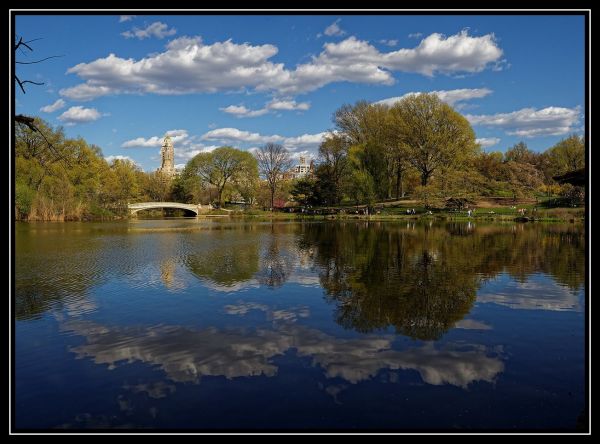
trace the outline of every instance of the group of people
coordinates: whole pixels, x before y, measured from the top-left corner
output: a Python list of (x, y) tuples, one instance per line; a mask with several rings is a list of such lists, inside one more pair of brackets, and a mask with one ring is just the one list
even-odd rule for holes
[(406, 214), (412, 214), (412, 215), (416, 214), (416, 212), (414, 208), (410, 209), (408, 209), (406, 210)]

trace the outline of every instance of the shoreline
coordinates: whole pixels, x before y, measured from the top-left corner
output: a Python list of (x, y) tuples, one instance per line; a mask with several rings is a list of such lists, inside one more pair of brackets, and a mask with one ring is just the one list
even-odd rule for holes
[(546, 223), (584, 223), (586, 218), (575, 214), (562, 217), (525, 217), (509, 215), (476, 215), (471, 217), (446, 213), (437, 213), (430, 215), (425, 214), (419, 215), (382, 214), (366, 215), (355, 214), (333, 215), (285, 213), (263, 214), (201, 215), (193, 217), (153, 217), (143, 218), (121, 217), (75, 220), (15, 220), (15, 222), (27, 223), (48, 222), (62, 223), (79, 222), (108, 222), (134, 220), (200, 219), (209, 220), (216, 219), (266, 221), (299, 221), (308, 220), (331, 221), (346, 221), (350, 220), (365, 221), (396, 221), (419, 222), (433, 221), (460, 222), (502, 222), (525, 223), (539, 222)]

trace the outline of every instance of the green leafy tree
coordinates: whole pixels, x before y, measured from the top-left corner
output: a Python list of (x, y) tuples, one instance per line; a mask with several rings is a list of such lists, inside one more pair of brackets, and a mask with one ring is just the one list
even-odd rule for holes
[(370, 174), (373, 181), (376, 196), (382, 199), (391, 197), (394, 190), (397, 198), (403, 193), (402, 184), (403, 175), (408, 167), (405, 151), (400, 143), (400, 134), (388, 106), (380, 104), (370, 104), (364, 101), (360, 101), (353, 105), (344, 105), (335, 112), (333, 119), (338, 134), (350, 146), (361, 146), (365, 154), (361, 158), (361, 167)]
[(552, 175), (561, 175), (571, 171), (573, 171), (585, 168), (585, 147), (583, 138), (576, 135), (573, 135), (560, 141), (547, 151), (548, 160)]
[(511, 161), (519, 163), (527, 163), (533, 165), (537, 165), (537, 158), (539, 155), (533, 151), (529, 149), (525, 143), (521, 141), (510, 148), (506, 152), (504, 158), (507, 162)]
[(326, 199), (328, 203), (335, 204), (339, 203), (342, 198), (344, 184), (350, 171), (350, 165), (348, 159), (348, 143), (347, 138), (331, 132), (319, 146), (319, 156), (320, 164), (317, 169), (316, 175), (319, 183), (318, 185), (323, 191), (327, 190), (327, 195)]
[(250, 205), (254, 204), (258, 189), (259, 174), (258, 173), (258, 163), (255, 157), (250, 152), (243, 152), (242, 156), (242, 162), (240, 170), (233, 178), (233, 183), (237, 191), (241, 196), (245, 203)]
[(454, 167), (472, 157), (478, 152), (479, 148), (475, 141), (475, 134), (468, 121), (447, 104), (442, 101), (434, 94), (419, 94), (406, 97), (395, 104), (391, 110), (398, 133), (399, 142), (405, 150), (406, 157), (410, 164), (420, 172), (422, 186), (426, 185), (433, 174), (442, 167)]
[(249, 153), (227, 146), (218, 148), (211, 152), (197, 154), (188, 164), (188, 172), (191, 172), (200, 178), (200, 181), (215, 187), (217, 195), (217, 200), (220, 206), (223, 204), (223, 191), (228, 183), (234, 182), (237, 176), (247, 173), (252, 169), (252, 162), (249, 157)]
[(305, 177), (299, 179), (294, 182), (291, 190), (291, 194), (296, 201), (302, 205), (316, 204), (318, 201), (316, 190), (316, 180), (314, 179)]

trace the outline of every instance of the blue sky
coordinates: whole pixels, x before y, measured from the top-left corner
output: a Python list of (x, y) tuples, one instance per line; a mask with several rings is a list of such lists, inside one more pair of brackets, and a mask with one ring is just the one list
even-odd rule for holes
[(17, 53), (17, 60), (30, 61), (56, 54), (62, 57), (31, 65), (16, 65), (19, 78), (45, 82), (44, 86), (26, 85), (26, 95), (16, 89), (17, 112), (42, 117), (53, 125), (63, 125), (69, 137), (81, 136), (102, 148), (105, 157), (128, 156), (148, 172), (158, 168), (159, 143), (167, 132), (174, 136), (177, 164), (183, 164), (196, 154), (225, 144), (248, 150), (270, 141), (284, 144), (297, 157), (303, 154), (314, 155), (324, 134), (332, 128), (331, 114), (342, 105), (360, 100), (389, 103), (410, 92), (435, 92), (469, 118), (485, 151), (503, 151), (522, 139), (535, 151), (544, 150), (566, 136), (583, 131), (585, 89), (584, 66), (584, 16), (493, 16), (311, 15), (228, 16), (152, 15), (121, 16), (108, 15), (16, 16), (16, 34), (27, 40), (43, 38), (31, 43), (34, 52)]

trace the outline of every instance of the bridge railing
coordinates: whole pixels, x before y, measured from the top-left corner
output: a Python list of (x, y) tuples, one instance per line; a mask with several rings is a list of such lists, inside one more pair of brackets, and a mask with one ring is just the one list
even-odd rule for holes
[(168, 208), (172, 208), (183, 209), (194, 212), (198, 214), (203, 211), (210, 211), (214, 207), (210, 204), (205, 205), (199, 204), (188, 204), (176, 202), (137, 202), (135, 203), (128, 203), (127, 206), (131, 213), (134, 214), (139, 211), (142, 211), (147, 209)]

